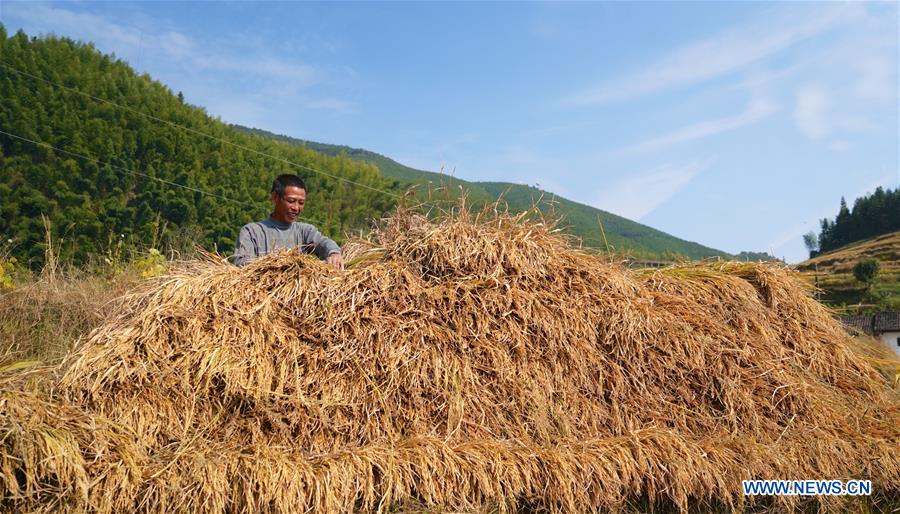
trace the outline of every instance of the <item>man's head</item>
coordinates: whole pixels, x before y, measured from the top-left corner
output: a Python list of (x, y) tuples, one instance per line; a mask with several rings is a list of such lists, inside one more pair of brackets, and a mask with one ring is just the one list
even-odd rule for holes
[(273, 203), (273, 218), (284, 223), (293, 223), (305, 207), (306, 195), (306, 187), (303, 181), (295, 175), (289, 174), (284, 174), (278, 176), (273, 182), (271, 194), (271, 199)]

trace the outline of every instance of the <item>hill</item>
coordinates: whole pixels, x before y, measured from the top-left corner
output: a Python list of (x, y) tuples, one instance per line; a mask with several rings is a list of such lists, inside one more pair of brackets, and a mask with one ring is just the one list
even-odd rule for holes
[(248, 134), (209, 116), (202, 108), (185, 104), (182, 97), (148, 76), (137, 74), (128, 64), (96, 50), (92, 45), (55, 37), (30, 38), (21, 31), (9, 37), (0, 24), (0, 131), (0, 235), (4, 242), (0, 250), (37, 269), (42, 266), (45, 215), (62, 261), (80, 265), (98, 257), (104, 258), (150, 246), (180, 249), (191, 248), (196, 244), (230, 253), (241, 225), (268, 215), (268, 196), (272, 178), (279, 173), (302, 172), (314, 194), (303, 215), (336, 240), (350, 230), (366, 227), (370, 220), (393, 208), (400, 191), (374, 165)]
[(864, 287), (853, 276), (852, 267), (863, 258), (874, 258), (880, 262), (881, 270), (874, 290), (875, 296), (883, 298), (880, 303), (884, 308), (900, 308), (900, 230), (851, 244), (800, 263), (795, 266), (807, 281), (814, 284), (818, 273), (820, 287), (823, 291), (821, 300), (836, 306), (858, 304), (863, 301)]
[(553, 211), (563, 216), (563, 227), (570, 233), (580, 238), (585, 246), (606, 250), (607, 245), (616, 250), (641, 258), (670, 258), (685, 257), (692, 259), (715, 257), (731, 258), (729, 254), (692, 242), (681, 239), (653, 228), (605, 211), (541, 191), (533, 187), (505, 182), (473, 182), (406, 166), (376, 152), (347, 146), (314, 142), (272, 133), (264, 130), (233, 125), (236, 129), (311, 149), (333, 156), (345, 155), (349, 158), (374, 164), (387, 177), (396, 180), (398, 185), (429, 184), (445, 186), (454, 193), (463, 187), (467, 192), (469, 201), (476, 206), (503, 198), (512, 212), (521, 212), (537, 205), (545, 212)]
[[(599, 210), (556, 197), (554, 206), (536, 189), (514, 184), (469, 182), (407, 167), (377, 153), (345, 147), (307, 142), (227, 125), (146, 75), (139, 75), (126, 63), (96, 50), (92, 45), (57, 37), (30, 38), (21, 31), (9, 37), (0, 25), (0, 99), (0, 167), (0, 234), (6, 242), (0, 250), (35, 269), (43, 265), (46, 216), (51, 236), (60, 243), (56, 251), (63, 261), (77, 265), (151, 246), (186, 251), (197, 245), (230, 253), (239, 226), (268, 214), (268, 188), (273, 175), (290, 171), (304, 175), (314, 195), (303, 216), (337, 241), (395, 207), (401, 192), (410, 184), (446, 185), (452, 194), (465, 187), (472, 205), (483, 205), (503, 194), (512, 212), (522, 212), (539, 202), (544, 211), (555, 209), (565, 217), (563, 225), (590, 247), (605, 248), (607, 243), (618, 251), (651, 258), (679, 255), (694, 259), (726, 254)], [(601, 222), (607, 238), (600, 235)]]
[(489, 197), (484, 191), (477, 187), (472, 187), (472, 183), (438, 173), (414, 169), (397, 162), (383, 155), (367, 150), (341, 145), (322, 143), (299, 139), (284, 135), (277, 134), (261, 129), (232, 124), (233, 128), (253, 134), (294, 145), (305, 147), (327, 155), (335, 156), (345, 155), (356, 161), (364, 161), (376, 165), (385, 176), (405, 184), (422, 183), (444, 184), (455, 190), (460, 186), (468, 187), (472, 200), (485, 200)]

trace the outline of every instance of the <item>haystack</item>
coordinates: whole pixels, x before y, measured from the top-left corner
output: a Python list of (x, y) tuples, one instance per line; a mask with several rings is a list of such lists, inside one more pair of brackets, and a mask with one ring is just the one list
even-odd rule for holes
[(193, 263), (134, 292), (123, 308), (85, 339), (54, 374), (26, 387), (20, 377), (0, 383), (0, 429), (4, 435), (0, 468), (0, 506), (17, 511), (343, 512), (417, 508), (468, 511), (533, 509), (570, 512), (659, 508), (803, 508), (809, 501), (826, 508), (845, 509), (847, 499), (747, 498), (741, 495), (741, 479), (869, 479), (882, 497), (900, 493), (900, 402), (883, 377), (850, 350), (846, 333), (790, 272), (772, 265), (736, 263), (693, 264), (652, 271), (633, 271), (577, 249), (547, 224), (507, 215), (473, 216), (463, 212), (434, 221), (402, 211), (366, 240), (348, 244), (349, 270), (340, 272), (310, 258), (286, 251), (240, 269), (219, 261)]

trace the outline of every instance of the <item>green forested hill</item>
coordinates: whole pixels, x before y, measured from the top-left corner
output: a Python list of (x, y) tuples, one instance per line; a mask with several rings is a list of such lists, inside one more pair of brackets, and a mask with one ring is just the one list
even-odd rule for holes
[[(375, 153), (341, 146), (312, 143), (227, 125), (183, 101), (183, 97), (145, 75), (138, 75), (127, 63), (100, 53), (92, 45), (55, 37), (31, 38), (21, 32), (9, 36), (0, 24), (0, 132), (0, 154), (0, 253), (13, 255), (35, 267), (42, 265), (44, 233), (41, 215), (48, 217), (59, 257), (74, 264), (127, 247), (199, 245), (229, 253), (240, 225), (268, 214), (268, 190), (274, 175), (292, 171), (306, 178), (312, 195), (304, 216), (336, 239), (396, 206), (398, 195), (410, 184), (446, 185), (453, 195), (463, 186), (475, 206), (494, 200), (502, 191), (511, 211), (528, 210), (541, 195), (536, 189), (513, 184), (468, 182), (410, 168)], [(597, 219), (603, 224), (609, 245), (644, 258), (678, 254), (693, 258), (725, 254), (587, 206), (556, 197), (564, 226), (590, 246), (605, 248)]]
[[(334, 156), (345, 155), (353, 159), (375, 164), (384, 175), (398, 181), (401, 186), (407, 184), (426, 184), (445, 185), (455, 192), (460, 186), (468, 191), (469, 201), (476, 206), (497, 199), (501, 194), (511, 210), (518, 212), (528, 209), (537, 204), (543, 211), (549, 211), (553, 202), (555, 211), (564, 217), (562, 224), (570, 233), (581, 238), (586, 246), (605, 249), (607, 243), (614, 249), (627, 252), (634, 256), (648, 258), (669, 258), (680, 256), (696, 259), (714, 256), (730, 257), (726, 253), (675, 237), (663, 232), (605, 211), (549, 194), (545, 194), (533, 187), (503, 182), (470, 182), (408, 167), (375, 152), (343, 146), (307, 141), (252, 128), (233, 126), (244, 131), (316, 150)], [(603, 233), (599, 230), (602, 223)]]
[[(44, 236), (41, 215), (48, 216), (62, 258), (76, 263), (123, 245), (142, 246), (179, 239), (230, 252), (240, 225), (265, 216), (269, 212), (268, 192), (273, 176), (283, 172), (295, 172), (306, 177), (312, 196), (304, 215), (317, 222), (322, 230), (338, 239), (348, 229), (361, 227), (395, 205), (395, 197), (290, 165), (295, 163), (383, 190), (396, 186), (373, 165), (247, 134), (210, 117), (202, 108), (188, 105), (169, 89), (145, 75), (138, 75), (124, 62), (101, 54), (93, 46), (62, 38), (30, 38), (22, 32), (10, 36), (0, 25), (0, 131), (58, 147), (62, 152), (0, 133), (0, 234), (5, 252), (40, 266)], [(173, 124), (161, 123), (140, 114), (148, 114)], [(79, 92), (112, 102), (125, 108), (93, 99)]]
[(476, 182), (493, 197), (502, 195), (511, 208), (523, 209), (533, 205), (537, 200), (543, 198), (539, 206), (545, 211), (549, 211), (551, 201), (555, 210), (563, 216), (562, 225), (571, 233), (580, 237), (585, 245), (597, 248), (605, 248), (607, 243), (613, 249), (626, 252), (635, 257), (673, 259), (680, 257), (698, 259), (715, 256), (728, 257), (726, 253), (706, 247), (696, 243), (683, 240), (653, 228), (596, 208), (543, 192), (533, 187), (501, 182)]
[(356, 161), (362, 161), (374, 164), (387, 177), (396, 180), (401, 187), (416, 184), (426, 184), (430, 183), (436, 187), (445, 187), (455, 194), (461, 186), (466, 190), (470, 201), (476, 204), (496, 200), (475, 182), (470, 182), (437, 173), (415, 169), (404, 165), (380, 154), (371, 151), (347, 146), (313, 142), (272, 133), (261, 129), (244, 127), (239, 125), (231, 125), (236, 129), (287, 143), (304, 147), (332, 156), (345, 155)]

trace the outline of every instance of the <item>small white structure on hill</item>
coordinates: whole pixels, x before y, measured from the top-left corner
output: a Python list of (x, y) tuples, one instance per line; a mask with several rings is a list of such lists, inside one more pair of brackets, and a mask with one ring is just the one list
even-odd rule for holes
[(845, 315), (840, 317), (840, 320), (847, 326), (874, 337), (880, 340), (900, 358), (900, 311), (885, 311), (870, 315)]

